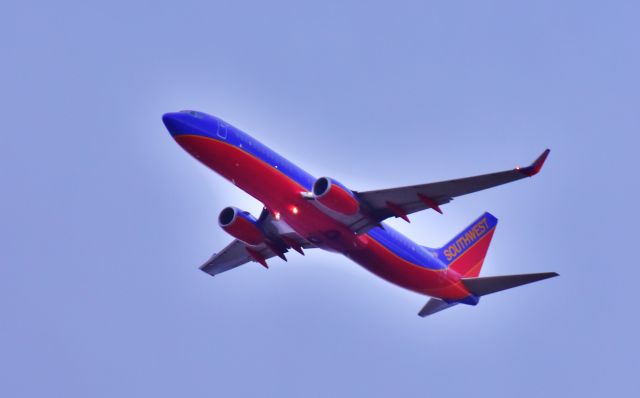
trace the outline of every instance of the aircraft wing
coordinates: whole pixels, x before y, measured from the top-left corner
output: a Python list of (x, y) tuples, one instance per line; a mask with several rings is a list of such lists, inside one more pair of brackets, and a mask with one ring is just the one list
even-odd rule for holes
[[(200, 268), (203, 271), (213, 276), (215, 275), (229, 270), (253, 260), (253, 258), (247, 250), (247, 245), (239, 240), (235, 239), (223, 249), (219, 252), (212, 255)], [(265, 259), (276, 255), (269, 251), (263, 250)]]
[(393, 216), (402, 218), (408, 221), (407, 214), (431, 208), (441, 213), (439, 206), (450, 202), (453, 198), (504, 184), (537, 174), (540, 170), (550, 151), (548, 148), (529, 166), (505, 171), (476, 176), (432, 183), (364, 192), (355, 192), (372, 220), (367, 227), (359, 227), (357, 232), (362, 232), (385, 219)]
[(270, 213), (265, 209), (260, 216), (258, 221), (265, 232), (267, 239), (259, 245), (253, 246), (236, 239), (219, 252), (211, 256), (199, 269), (213, 276), (232, 269), (252, 261), (256, 262), (268, 269), (266, 260), (275, 256), (277, 256), (287, 261), (285, 254), (292, 248), (293, 249), (304, 255), (303, 248), (313, 248), (314, 246), (303, 238), (291, 230), (287, 230), (279, 221), (274, 220)]

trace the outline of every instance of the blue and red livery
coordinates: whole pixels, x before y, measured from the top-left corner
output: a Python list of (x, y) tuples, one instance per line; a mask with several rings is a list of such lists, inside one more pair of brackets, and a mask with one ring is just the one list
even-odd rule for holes
[(353, 191), (335, 179), (326, 177), (316, 178), (242, 131), (216, 117), (198, 111), (182, 111), (164, 114), (163, 122), (177, 143), (198, 160), (264, 204), (264, 210), (258, 219), (235, 207), (224, 208), (219, 217), (219, 225), (236, 239), (221, 251), (213, 255), (201, 268), (204, 272), (215, 275), (251, 261), (257, 262), (268, 268), (266, 260), (276, 255), (286, 261), (285, 253), (292, 249), (304, 255), (303, 248), (319, 248), (343, 254), (373, 273), (392, 283), (431, 297), (418, 315), (426, 316), (459, 303), (477, 305), (480, 296), (555, 276), (554, 272), (490, 277), (478, 277), (498, 220), (486, 212), (442, 248), (422, 247), (382, 222), (388, 217), (397, 217), (409, 221), (408, 214), (430, 208), (441, 213), (440, 206), (459, 196), (535, 175), (539, 172), (548, 154), (548, 149), (530, 166), (484, 175), (434, 183), (363, 192)]

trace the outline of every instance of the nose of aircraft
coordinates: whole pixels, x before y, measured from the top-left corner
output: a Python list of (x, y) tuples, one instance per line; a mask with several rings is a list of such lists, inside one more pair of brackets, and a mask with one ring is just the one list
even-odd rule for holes
[(178, 112), (168, 112), (170, 113), (165, 113), (162, 117), (163, 122), (169, 132), (173, 136), (180, 133), (180, 131), (184, 129), (184, 115)]
[(180, 136), (185, 135), (192, 135), (215, 138), (218, 131), (220, 122), (216, 117), (201, 112), (190, 110), (186, 110), (178, 112), (173, 112), (165, 113), (162, 118), (164, 124), (172, 136), (176, 139)]

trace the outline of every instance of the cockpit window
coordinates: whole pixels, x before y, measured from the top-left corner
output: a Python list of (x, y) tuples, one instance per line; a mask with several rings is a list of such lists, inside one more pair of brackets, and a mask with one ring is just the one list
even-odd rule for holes
[(187, 113), (199, 119), (201, 119), (203, 118), (203, 114), (199, 112), (191, 110), (182, 110), (181, 113)]

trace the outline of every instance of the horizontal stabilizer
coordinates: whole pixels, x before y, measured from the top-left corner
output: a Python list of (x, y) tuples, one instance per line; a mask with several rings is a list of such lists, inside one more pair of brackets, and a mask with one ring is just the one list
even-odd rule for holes
[(420, 311), (418, 314), (421, 317), (425, 317), (433, 314), (448, 308), (457, 304), (458, 303), (447, 303), (440, 299), (435, 298), (431, 298)]
[(461, 280), (463, 284), (471, 294), (479, 297), (500, 291), (527, 284), (554, 277), (558, 276), (558, 274), (554, 272), (549, 272), (545, 273), (524, 274), (516, 275), (509, 275), (485, 277), (463, 278)]

